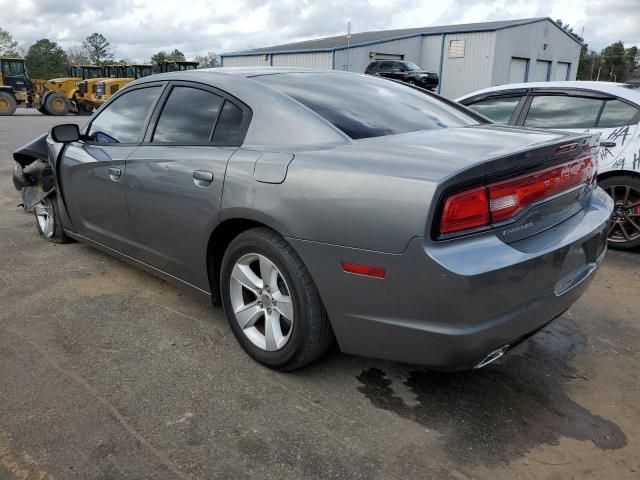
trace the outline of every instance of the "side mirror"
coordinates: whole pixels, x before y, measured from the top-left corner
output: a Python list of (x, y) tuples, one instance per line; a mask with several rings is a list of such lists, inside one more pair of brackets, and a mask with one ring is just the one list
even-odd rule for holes
[(63, 125), (58, 125), (52, 128), (50, 133), (53, 140), (58, 143), (69, 143), (78, 141), (80, 138), (80, 133), (78, 125), (74, 124), (61, 124)]

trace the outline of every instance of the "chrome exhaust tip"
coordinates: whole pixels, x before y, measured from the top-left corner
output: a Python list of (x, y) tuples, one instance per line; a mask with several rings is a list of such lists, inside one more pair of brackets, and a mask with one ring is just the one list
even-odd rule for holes
[(473, 369), (479, 369), (484, 367), (492, 363), (505, 355), (508, 351), (510, 346), (509, 345), (505, 345), (489, 353), (486, 357), (473, 367)]

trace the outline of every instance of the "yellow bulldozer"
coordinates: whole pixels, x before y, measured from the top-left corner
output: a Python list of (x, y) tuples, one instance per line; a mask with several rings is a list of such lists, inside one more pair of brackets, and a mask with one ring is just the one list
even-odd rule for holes
[(0, 62), (0, 115), (13, 115), (17, 107), (34, 108), (47, 115), (64, 115), (70, 112), (78, 113), (78, 104), (77, 100), (78, 84), (85, 79), (94, 78), (101, 76), (103, 67), (82, 65), (69, 67), (69, 76), (47, 80), (30, 79), (23, 59), (1, 57)]
[(153, 74), (153, 65), (143, 64), (134, 64), (132, 65), (120, 65), (116, 76), (100, 79), (95, 82), (82, 82), (80, 84), (82, 95), (78, 97), (82, 109), (86, 111), (90, 112), (97, 108), (107, 101), (110, 97), (129, 83), (135, 80)]

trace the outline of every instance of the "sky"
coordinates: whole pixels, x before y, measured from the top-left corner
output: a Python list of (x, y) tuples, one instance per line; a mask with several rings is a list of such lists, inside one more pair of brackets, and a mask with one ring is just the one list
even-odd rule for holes
[(640, 45), (640, 0), (341, 0), (186, 0), (0, 0), (0, 28), (9, 31), (22, 47), (26, 47), (43, 37), (57, 42), (64, 48), (79, 46), (85, 37), (96, 31), (103, 34), (111, 43), (116, 59), (124, 58), (145, 62), (157, 51), (179, 49), (189, 58), (213, 52), (220, 53), (255, 48), (308, 39), (344, 34), (350, 20), (352, 32), (404, 28), (547, 16), (570, 24), (578, 34), (582, 34), (590, 47), (598, 51), (613, 42), (622, 40), (626, 46)]

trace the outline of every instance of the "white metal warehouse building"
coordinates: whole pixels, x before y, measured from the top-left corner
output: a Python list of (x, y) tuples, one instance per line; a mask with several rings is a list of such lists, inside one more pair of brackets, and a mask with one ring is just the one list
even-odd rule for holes
[(356, 33), (349, 38), (345, 35), (222, 54), (222, 66), (274, 66), (303, 67), (344, 70), (362, 73), (373, 59), (404, 60), (414, 62), (426, 70), (438, 73), (440, 80), (439, 92), (446, 97), (454, 98), (479, 89), (497, 85), (530, 81), (563, 80), (575, 80), (581, 47), (580, 43), (549, 18), (528, 19)]

